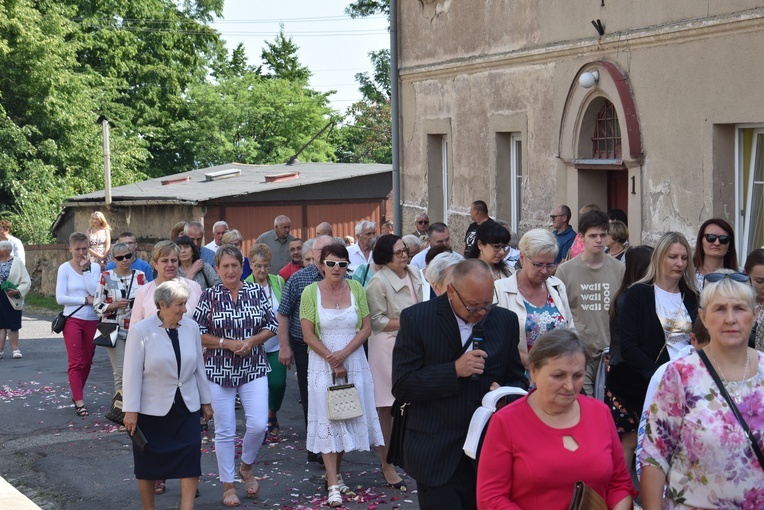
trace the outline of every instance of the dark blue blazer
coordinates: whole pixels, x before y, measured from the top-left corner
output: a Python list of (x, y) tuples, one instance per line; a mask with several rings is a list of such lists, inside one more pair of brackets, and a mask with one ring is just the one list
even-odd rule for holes
[(518, 350), (519, 328), (517, 315), (511, 311), (497, 306), (483, 320), (484, 338), (481, 347), (487, 354), (485, 372), (477, 379), (457, 377), (455, 363), (463, 351), (458, 325), (446, 293), (440, 297), (417, 304), (403, 310), (400, 319), (401, 323), (393, 353), (393, 394), (398, 401), (410, 403), (405, 409), (408, 414), (402, 458), (402, 467), (418, 482), (435, 487), (446, 484), (453, 476), (464, 454), (462, 449), (472, 415), (493, 383), (528, 388)]

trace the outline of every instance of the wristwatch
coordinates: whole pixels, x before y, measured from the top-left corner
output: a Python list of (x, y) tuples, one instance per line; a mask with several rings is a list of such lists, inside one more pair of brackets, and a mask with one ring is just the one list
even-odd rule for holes
[(219, 348), (222, 348), (223, 347), (224, 339), (225, 341), (224, 337), (221, 337), (219, 341)]

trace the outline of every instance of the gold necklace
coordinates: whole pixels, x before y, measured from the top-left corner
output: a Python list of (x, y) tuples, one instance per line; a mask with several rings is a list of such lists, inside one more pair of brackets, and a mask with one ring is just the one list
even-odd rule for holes
[(335, 302), (335, 309), (338, 310), (340, 309), (339, 304), (339, 302), (341, 298), (342, 291), (344, 290), (344, 286), (339, 287), (339, 292), (340, 296), (341, 297), (337, 298), (336, 294), (332, 288), (330, 287), (328, 283), (327, 282), (326, 286)]
[(720, 365), (716, 360), (711, 349), (709, 347), (708, 351), (721, 376), (725, 387), (735, 403), (739, 405), (742, 401), (741, 388), (743, 387), (748, 376), (749, 363), (750, 359), (750, 349), (746, 348), (746, 362), (742, 380), (740, 381), (740, 385), (735, 384), (736, 391), (732, 389), (732, 385), (723, 372)]

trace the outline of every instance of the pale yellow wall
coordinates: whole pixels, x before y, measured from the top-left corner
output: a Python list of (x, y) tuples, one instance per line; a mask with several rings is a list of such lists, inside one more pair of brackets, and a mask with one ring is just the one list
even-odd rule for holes
[[(764, 102), (758, 87), (764, 76), (757, 50), (764, 45), (764, 8), (761, 1), (699, 2), (693, 0), (629, 2), (606, 0), (604, 9), (595, 1), (424, 1), (401, 3), (401, 90), (402, 192), (405, 225), (427, 204), (426, 152), (427, 122), (431, 119), (448, 119), (451, 127), (452, 183), (450, 223), (453, 238), (462, 240), (470, 202), (479, 198), (487, 202), (492, 216), (497, 209), (494, 119), (506, 117), (526, 119), (523, 147), (525, 182), (521, 231), (546, 224), (552, 206), (565, 202), (575, 210), (590, 197), (602, 196), (601, 185), (559, 158), (559, 133), (565, 102), (577, 73), (584, 66), (599, 59), (614, 62), (625, 74), (634, 95), (645, 159), (629, 163), (629, 176), (635, 178), (636, 195), (628, 195), (632, 242), (651, 241), (666, 230), (680, 230), (693, 240), (699, 223), (712, 216), (723, 216), (734, 224), (734, 124), (764, 122)], [(600, 18), (607, 29), (598, 45), (590, 20)]]

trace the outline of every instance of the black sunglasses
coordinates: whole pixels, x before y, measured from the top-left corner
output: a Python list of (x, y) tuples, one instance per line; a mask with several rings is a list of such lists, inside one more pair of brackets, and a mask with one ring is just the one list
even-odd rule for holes
[(348, 261), (343, 261), (325, 260), (324, 263), (327, 267), (332, 268), (336, 267), (335, 266), (335, 265), (339, 265), (339, 267), (344, 269), (348, 267), (349, 263)]
[(113, 256), (116, 261), (121, 261), (125, 259), (129, 260), (133, 257), (132, 253), (127, 253), (129, 254)]
[(750, 282), (750, 276), (742, 273), (736, 272), (732, 273), (710, 273), (704, 276), (704, 280), (712, 283), (721, 281), (725, 278), (729, 278), (734, 281), (739, 282)]
[(728, 244), (731, 240), (731, 236), (727, 235), (704, 234), (703, 238), (712, 245), (717, 239), (720, 244), (724, 245)]
[(425, 220), (418, 220), (417, 223), (420, 224), (429, 224), (429, 221)]

